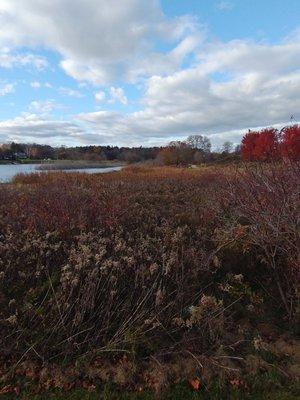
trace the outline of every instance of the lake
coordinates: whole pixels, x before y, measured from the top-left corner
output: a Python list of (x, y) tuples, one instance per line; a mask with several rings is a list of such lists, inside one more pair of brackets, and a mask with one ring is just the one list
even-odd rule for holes
[[(10, 182), (15, 175), (19, 173), (48, 172), (50, 171), (42, 171), (36, 169), (41, 165), (39, 164), (10, 164), (6, 165), (0, 165), (0, 182), (2, 183), (6, 182)], [(91, 174), (98, 173), (106, 173), (116, 171), (120, 171), (123, 167), (109, 167), (105, 168), (92, 168), (65, 170), (55, 171), (51, 171), (53, 173), (62, 171), (70, 173), (73, 172), (87, 173)]]

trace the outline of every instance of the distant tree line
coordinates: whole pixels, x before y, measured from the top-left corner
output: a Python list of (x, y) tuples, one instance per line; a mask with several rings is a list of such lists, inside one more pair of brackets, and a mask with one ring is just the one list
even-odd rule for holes
[(9, 160), (18, 160), (22, 159), (37, 160), (43, 160), (47, 159), (56, 160), (67, 160), (106, 161), (111, 161), (115, 160), (128, 163), (135, 163), (149, 161), (157, 164), (170, 165), (180, 165), (195, 164), (219, 161), (225, 161), (229, 158), (233, 158), (239, 155), (239, 148), (233, 149), (233, 144), (230, 142), (225, 142), (220, 150), (212, 152), (210, 139), (201, 135), (191, 135), (184, 141), (174, 141), (165, 147), (138, 147), (96, 146), (58, 147), (53, 147), (48, 145), (12, 143), (0, 145), (0, 159)]
[(241, 159), (245, 161), (268, 161), (285, 159), (300, 160), (300, 125), (286, 126), (280, 130), (269, 128), (258, 131), (250, 131), (243, 137), (241, 145), (235, 146), (229, 141), (224, 142), (221, 148), (216, 151), (212, 151), (211, 143), (208, 137), (201, 135), (191, 135), (184, 141), (173, 141), (164, 147), (137, 147), (97, 146), (53, 147), (48, 145), (11, 143), (0, 145), (0, 160), (18, 160), (22, 159), (37, 160), (51, 159), (57, 160), (111, 161), (115, 160), (128, 163), (151, 162), (160, 165), (170, 165), (181, 166), (206, 163), (222, 163), (239, 161)]
[(143, 148), (145, 147), (132, 148), (112, 146), (99, 146), (65, 147), (53, 147), (48, 145), (34, 144), (22, 144), (12, 142), (12, 143), (0, 145), (0, 159), (13, 160), (25, 159), (26, 158), (32, 160), (56, 159), (61, 160), (75, 160), (98, 161), (102, 161), (106, 160), (110, 161), (115, 160), (131, 163), (149, 160), (154, 160), (157, 156), (161, 148), (157, 147)]
[(211, 143), (208, 137), (200, 135), (191, 135), (184, 141), (171, 141), (168, 146), (163, 148), (159, 153), (158, 157), (158, 161), (161, 161), (165, 165), (176, 165), (178, 166), (190, 164), (199, 164), (206, 163), (225, 162), (239, 160), (240, 156), (240, 146), (234, 147), (233, 143), (229, 141), (224, 142), (221, 148), (214, 152), (210, 149), (212, 148)]

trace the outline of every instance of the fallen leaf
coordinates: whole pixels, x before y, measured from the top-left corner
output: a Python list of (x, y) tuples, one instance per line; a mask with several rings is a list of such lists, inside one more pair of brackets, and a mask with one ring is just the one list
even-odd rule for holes
[(196, 379), (189, 380), (189, 383), (191, 387), (195, 390), (199, 390), (201, 385), (200, 384), (200, 380), (196, 378)]

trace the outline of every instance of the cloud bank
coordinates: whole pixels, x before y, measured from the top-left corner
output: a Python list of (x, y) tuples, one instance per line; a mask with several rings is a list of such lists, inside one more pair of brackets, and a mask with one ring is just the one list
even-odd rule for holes
[[(139, 145), (164, 144), (173, 139), (181, 139), (190, 134), (204, 134), (210, 136), (216, 146), (225, 140), (239, 141), (242, 133), (249, 128), (287, 123), (292, 115), (299, 120), (300, 98), (300, 31), (295, 31), (278, 43), (256, 42), (248, 40), (233, 40), (226, 42), (212, 40), (202, 29), (194, 16), (166, 18), (158, 0), (109, 0), (38, 0), (0, 0), (0, 67), (29, 66), (40, 70), (48, 67), (47, 59), (28, 52), (17, 53), (18, 49), (28, 48), (34, 51), (41, 46), (60, 54), (60, 66), (67, 74), (82, 84), (80, 91), (62, 86), (57, 91), (65, 97), (80, 98), (85, 95), (83, 82), (94, 86), (92, 96), (99, 111), (79, 112), (73, 115), (70, 121), (59, 121), (50, 115), (55, 108), (53, 101), (31, 101), (30, 110), (33, 114), (0, 122), (0, 135), (8, 140), (18, 138), (23, 141), (47, 139), (51, 142), (64, 142), (100, 144)], [(129, 83), (137, 86), (141, 94), (136, 103), (136, 111), (129, 110), (130, 98), (123, 87)], [(0, 87), (0, 95), (3, 96), (15, 90), (11, 83), (5, 82), (5, 86)], [(217, 2), (219, 10), (230, 10), (232, 2)], [(38, 88), (38, 81), (34, 81), (31, 86)], [(107, 105), (116, 108), (108, 111)]]
[[(61, 66), (67, 74), (78, 80), (85, 80), (101, 85), (111, 82), (117, 77), (126, 80), (134, 80), (147, 73), (166, 72), (179, 67), (185, 55), (192, 51), (197, 44), (195, 21), (189, 17), (184, 17), (168, 20), (163, 14), (158, 1), (154, 0), (141, 1), (137, 0), (84, 0), (51, 0), (36, 0), (1, 0), (0, 17), (1, 28), (0, 35), (0, 42), (10, 45), (19, 46), (37, 46), (41, 45), (59, 52), (62, 56)], [(155, 44), (159, 41), (177, 44), (167, 55), (157, 51)], [(150, 59), (156, 61), (150, 63)]]

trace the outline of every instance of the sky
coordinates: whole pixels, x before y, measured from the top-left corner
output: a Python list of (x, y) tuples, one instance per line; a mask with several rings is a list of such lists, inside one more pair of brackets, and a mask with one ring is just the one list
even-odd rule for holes
[(218, 148), (228, 139), (237, 145), (247, 130), (269, 126), (281, 126), (300, 119), (300, 0), (54, 0), (0, 0), (0, 143), (11, 141), (48, 144), (55, 146), (95, 145), (142, 146), (164, 145), (173, 140), (183, 140), (192, 133), (209, 136), (214, 148)]

